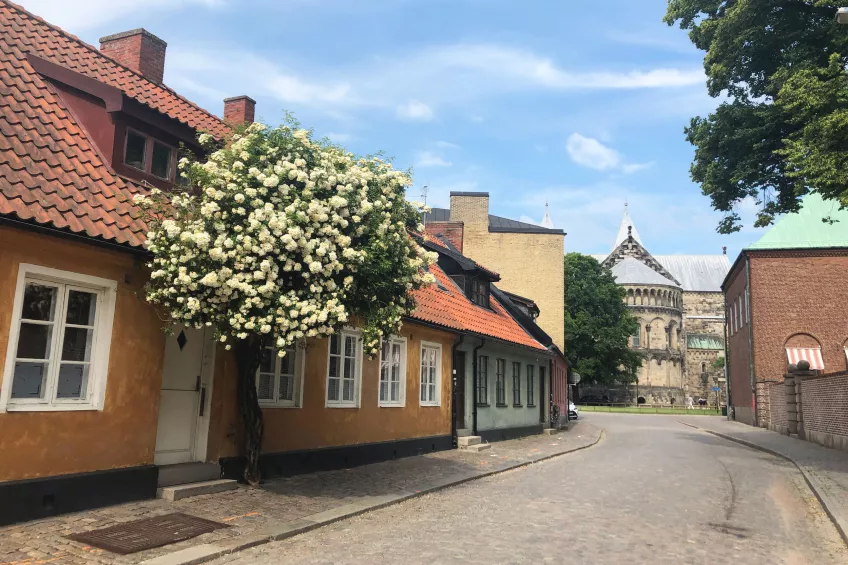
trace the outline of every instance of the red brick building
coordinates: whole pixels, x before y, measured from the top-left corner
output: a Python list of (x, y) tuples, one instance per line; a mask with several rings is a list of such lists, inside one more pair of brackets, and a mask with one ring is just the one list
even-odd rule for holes
[[(825, 201), (815, 194), (806, 197), (799, 212), (785, 216), (757, 242), (740, 253), (723, 284), (727, 316), (727, 363), (731, 406), (736, 420), (753, 425), (768, 426), (769, 420), (768, 383), (782, 381), (789, 365), (805, 358), (820, 375), (846, 371), (846, 348), (848, 344), (848, 315), (845, 310), (848, 299), (848, 213), (840, 210), (837, 203)], [(824, 222), (827, 217), (836, 222)]]

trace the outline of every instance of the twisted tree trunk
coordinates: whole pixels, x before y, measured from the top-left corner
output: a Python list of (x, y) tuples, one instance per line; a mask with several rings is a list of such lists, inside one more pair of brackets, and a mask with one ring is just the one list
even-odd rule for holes
[(256, 336), (250, 336), (234, 345), (238, 369), (238, 402), (244, 425), (244, 450), (246, 458), (246, 464), (243, 477), (247, 483), (253, 486), (258, 486), (260, 481), (259, 458), (261, 451), (264, 432), (264, 424), (262, 411), (259, 405), (256, 384), (256, 374), (259, 367), (263, 344), (260, 338)]

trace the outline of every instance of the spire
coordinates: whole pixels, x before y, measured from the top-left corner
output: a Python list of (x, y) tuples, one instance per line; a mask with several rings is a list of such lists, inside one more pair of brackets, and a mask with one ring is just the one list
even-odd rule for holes
[(545, 214), (540, 224), (543, 228), (553, 229), (554, 227), (553, 223), (550, 217), (548, 209), (548, 203), (546, 199), (545, 210)]
[(642, 243), (639, 235), (629, 216), (628, 209), (628, 205), (625, 201), (624, 214), (613, 249), (616, 249), (619, 245), (630, 237), (631, 237), (640, 244)]

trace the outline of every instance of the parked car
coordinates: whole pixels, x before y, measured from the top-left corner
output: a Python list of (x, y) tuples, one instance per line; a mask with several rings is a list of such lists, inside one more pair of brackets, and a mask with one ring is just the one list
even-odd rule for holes
[(576, 420), (579, 418), (579, 414), (577, 410), (576, 406), (573, 402), (569, 402), (568, 405), (568, 419), (571, 420)]

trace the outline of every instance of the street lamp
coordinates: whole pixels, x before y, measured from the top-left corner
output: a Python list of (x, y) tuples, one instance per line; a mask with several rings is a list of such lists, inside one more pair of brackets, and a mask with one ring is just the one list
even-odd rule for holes
[(844, 25), (848, 25), (848, 7), (842, 7), (837, 9), (836, 16), (836, 20), (838, 24)]

